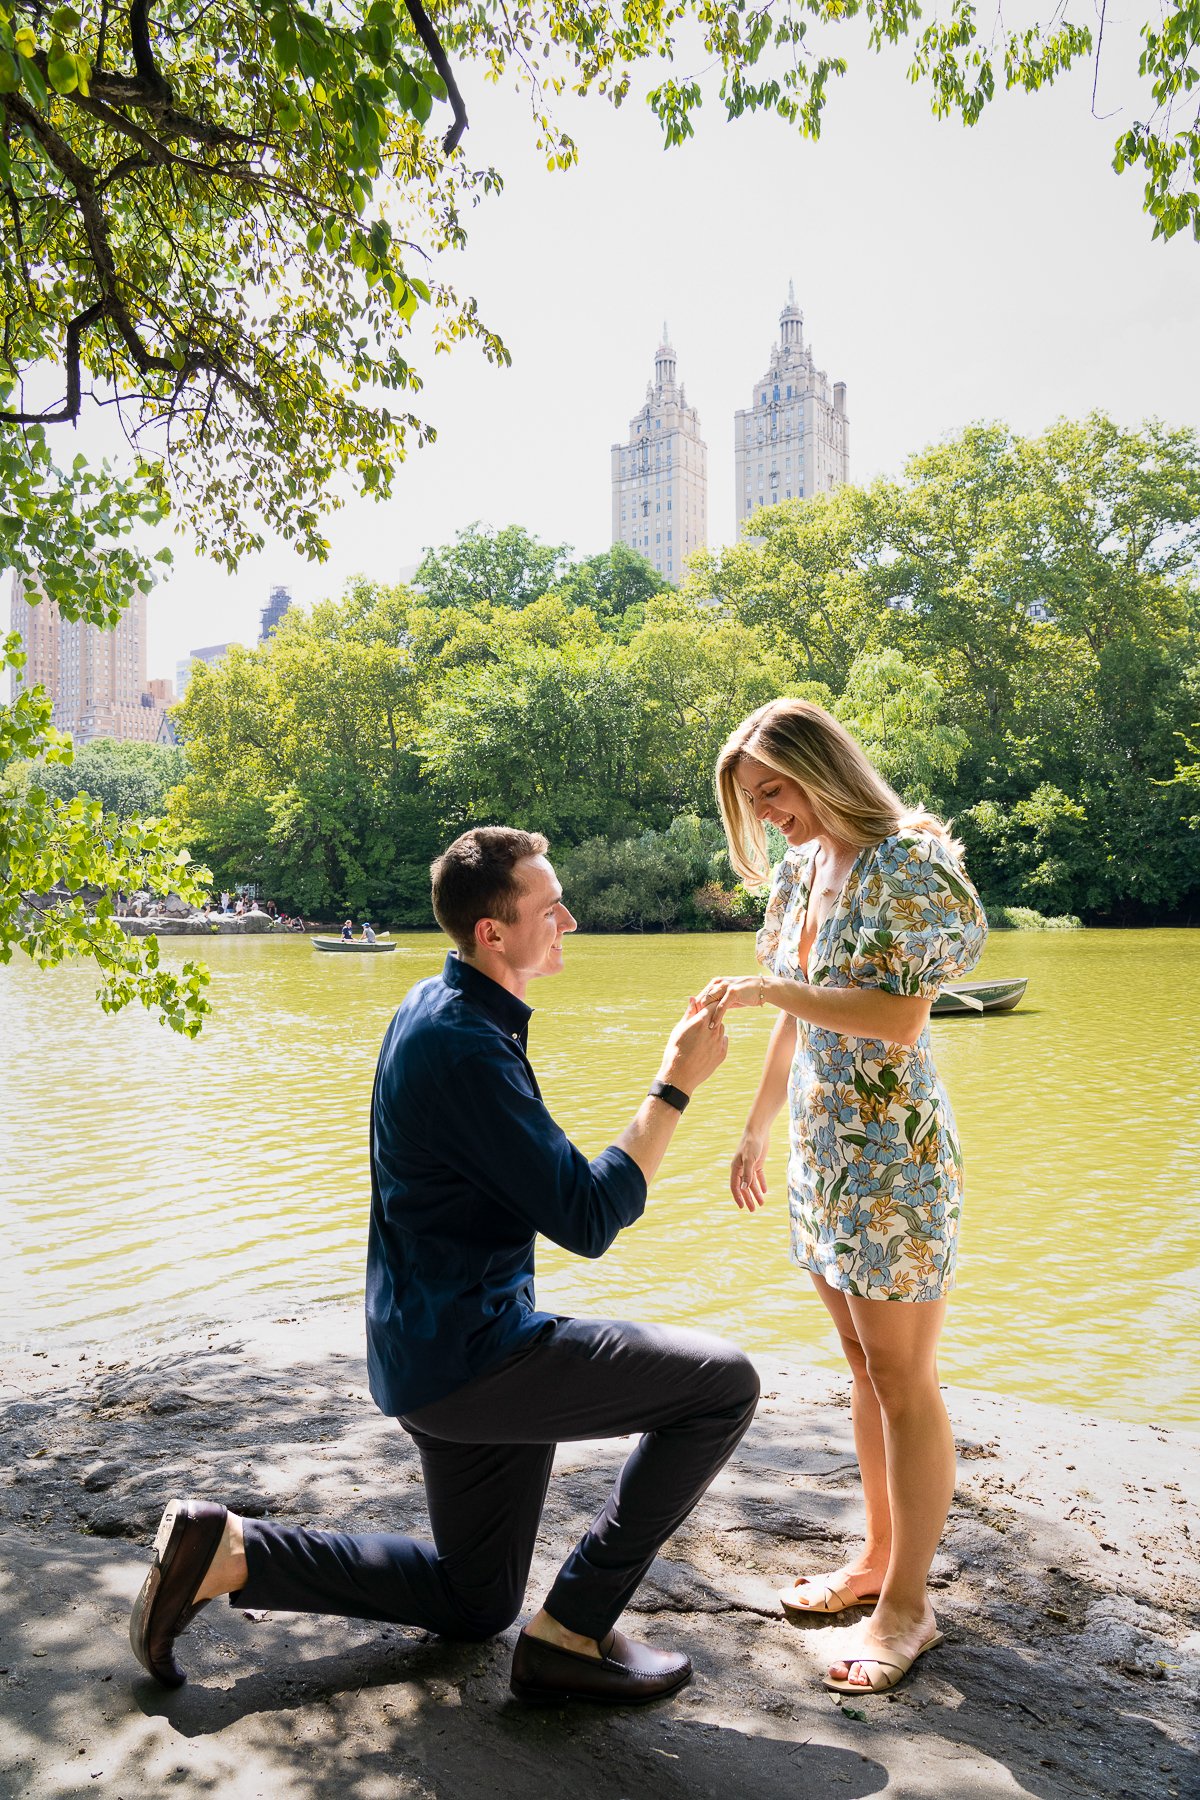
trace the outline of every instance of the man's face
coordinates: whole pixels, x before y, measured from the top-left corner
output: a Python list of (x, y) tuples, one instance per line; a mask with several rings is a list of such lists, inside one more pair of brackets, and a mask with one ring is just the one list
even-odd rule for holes
[(514, 874), (523, 889), (514, 924), (500, 923), (504, 958), (514, 974), (523, 980), (559, 973), (563, 966), (562, 936), (577, 929), (576, 921), (562, 901), (562, 888), (546, 856), (524, 858), (515, 865)]

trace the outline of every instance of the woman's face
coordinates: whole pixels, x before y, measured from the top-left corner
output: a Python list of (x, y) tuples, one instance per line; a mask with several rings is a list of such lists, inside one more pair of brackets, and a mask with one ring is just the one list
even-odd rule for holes
[(796, 847), (817, 837), (821, 828), (805, 792), (796, 782), (772, 769), (749, 754), (743, 754), (735, 765), (734, 774), (757, 818), (772, 824), (781, 832), (790, 847)]

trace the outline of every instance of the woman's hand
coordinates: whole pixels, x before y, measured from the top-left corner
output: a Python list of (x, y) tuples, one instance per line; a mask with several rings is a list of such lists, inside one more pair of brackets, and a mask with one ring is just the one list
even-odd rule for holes
[(727, 1010), (731, 1008), (760, 1007), (764, 1000), (764, 978), (760, 975), (744, 977), (717, 977), (712, 979), (697, 997), (696, 1004), (710, 1013), (710, 1023), (714, 1028), (720, 1025)]
[(739, 1208), (752, 1212), (765, 1204), (767, 1185), (765, 1171), (765, 1163), (769, 1145), (769, 1133), (747, 1127), (732, 1161), (730, 1173), (730, 1190)]

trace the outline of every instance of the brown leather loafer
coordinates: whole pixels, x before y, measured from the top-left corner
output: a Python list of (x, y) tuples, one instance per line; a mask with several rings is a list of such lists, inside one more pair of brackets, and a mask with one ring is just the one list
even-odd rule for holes
[(227, 1515), (225, 1506), (200, 1500), (172, 1500), (163, 1513), (154, 1544), (154, 1560), (131, 1611), (129, 1634), (132, 1649), (139, 1662), (159, 1682), (172, 1688), (182, 1685), (187, 1677), (172, 1654), (175, 1640), (208, 1601), (194, 1603), (194, 1595), (204, 1579), (220, 1541)]
[(674, 1692), (689, 1680), (693, 1669), (689, 1658), (681, 1653), (662, 1651), (629, 1638), (614, 1629), (599, 1660), (560, 1648), (521, 1632), (514, 1654), (510, 1679), (511, 1692), (522, 1701), (552, 1703), (572, 1698), (610, 1704), (641, 1704)]

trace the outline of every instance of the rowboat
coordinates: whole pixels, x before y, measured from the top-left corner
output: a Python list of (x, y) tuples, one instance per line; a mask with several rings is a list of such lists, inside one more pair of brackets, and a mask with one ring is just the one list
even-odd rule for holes
[(1028, 978), (1017, 977), (990, 981), (979, 981), (952, 983), (946, 985), (932, 1002), (932, 1015), (939, 1016), (1009, 1011), (1016, 1007), (1025, 993)]
[(394, 951), (397, 947), (394, 943), (377, 940), (373, 942), (316, 936), (310, 940), (316, 950), (322, 952), (367, 954), (386, 953)]

